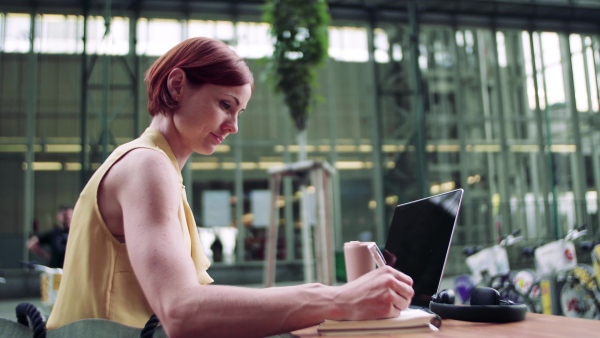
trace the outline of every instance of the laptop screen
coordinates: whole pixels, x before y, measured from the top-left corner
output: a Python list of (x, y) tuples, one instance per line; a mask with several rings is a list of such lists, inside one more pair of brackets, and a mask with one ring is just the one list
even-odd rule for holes
[(394, 268), (410, 276), (413, 280), (413, 288), (416, 293), (410, 305), (427, 307), (432, 296), (437, 292), (443, 273), (462, 199), (463, 192), (462, 188), (452, 191), (396, 206), (385, 247), (386, 255), (391, 254), (395, 256)]

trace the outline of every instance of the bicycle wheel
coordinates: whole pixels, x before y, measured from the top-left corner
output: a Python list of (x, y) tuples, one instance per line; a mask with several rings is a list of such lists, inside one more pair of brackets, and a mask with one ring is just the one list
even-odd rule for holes
[(512, 281), (517, 292), (521, 294), (523, 298), (523, 303), (527, 305), (529, 312), (538, 313), (542, 313), (541, 296), (540, 284), (536, 274), (533, 270), (523, 269), (514, 274)]
[(540, 282), (539, 280), (534, 283), (526, 294), (525, 299), (526, 299), (525, 304), (527, 305), (529, 312), (538, 313), (542, 313), (543, 311), (542, 303), (541, 298), (541, 291)]
[(515, 289), (522, 294), (527, 294), (530, 290), (536, 281), (537, 277), (534, 271), (528, 269), (524, 269), (519, 271), (515, 273), (512, 279), (512, 283), (515, 285)]
[(561, 290), (560, 300), (561, 310), (566, 317), (586, 318), (590, 319), (595, 317), (596, 313), (593, 300), (582, 286), (577, 283), (566, 283)]
[(560, 293), (560, 304), (562, 312), (566, 317), (585, 318), (591, 319), (596, 317), (598, 310), (595, 305), (595, 301), (593, 293), (592, 294), (583, 286), (579, 282), (579, 278), (575, 277), (583, 272), (589, 270), (585, 267), (578, 266), (568, 273), (565, 284), (562, 287)]

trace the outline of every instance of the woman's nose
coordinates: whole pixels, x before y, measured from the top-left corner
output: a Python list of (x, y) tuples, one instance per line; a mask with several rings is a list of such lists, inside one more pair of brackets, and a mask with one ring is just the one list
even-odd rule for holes
[(230, 134), (233, 134), (237, 133), (238, 129), (237, 121), (237, 117), (232, 117), (226, 121), (224, 125), (224, 129)]

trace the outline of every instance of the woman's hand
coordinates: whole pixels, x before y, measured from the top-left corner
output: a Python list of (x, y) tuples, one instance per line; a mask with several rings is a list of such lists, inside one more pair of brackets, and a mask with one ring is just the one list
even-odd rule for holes
[(372, 271), (349, 283), (339, 287), (338, 292), (334, 299), (335, 304), (337, 307), (335, 320), (360, 320), (390, 318), (398, 316), (401, 310), (407, 309), (414, 294), (412, 286), (413, 281), (410, 277), (388, 266)]

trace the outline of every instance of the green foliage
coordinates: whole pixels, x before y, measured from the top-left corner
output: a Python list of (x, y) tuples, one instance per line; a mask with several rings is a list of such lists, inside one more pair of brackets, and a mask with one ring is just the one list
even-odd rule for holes
[(275, 91), (283, 93), (285, 102), (298, 129), (304, 130), (313, 98), (312, 92), (316, 85), (316, 74), (317, 68), (328, 56), (328, 26), (330, 19), (326, 0), (267, 0), (263, 19), (271, 25), (270, 33), (274, 41), (274, 52), (268, 63), (268, 72), (274, 78)]

